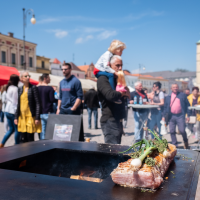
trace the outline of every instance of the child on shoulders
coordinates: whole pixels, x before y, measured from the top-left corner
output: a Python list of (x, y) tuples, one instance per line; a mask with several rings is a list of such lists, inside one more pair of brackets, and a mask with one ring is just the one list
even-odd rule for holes
[[(100, 57), (95, 65), (94, 74), (97, 78), (98, 78), (103, 75), (109, 78), (109, 82), (113, 90), (115, 90), (114, 75), (118, 76), (117, 72), (110, 67), (110, 60), (113, 55), (117, 55), (121, 56), (123, 51), (126, 47), (126, 45), (122, 42), (118, 40), (113, 40), (110, 45), (110, 46), (106, 52)], [(122, 102), (119, 100), (114, 103), (116, 103), (120, 104)]]

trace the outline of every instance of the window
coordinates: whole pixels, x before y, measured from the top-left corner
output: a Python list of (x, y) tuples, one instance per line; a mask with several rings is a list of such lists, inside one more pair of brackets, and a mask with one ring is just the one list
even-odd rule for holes
[(23, 65), (24, 61), (24, 57), (25, 56), (21, 55), (21, 65)]
[(42, 61), (42, 68), (45, 68), (45, 63), (46, 62)]
[(77, 77), (79, 77), (79, 74), (77, 74)]
[(12, 53), (12, 64), (15, 64), (15, 55), (16, 54)]
[(32, 67), (32, 57), (29, 57), (29, 67)]
[(4, 51), (2, 51), (2, 63), (6, 63), (6, 52)]

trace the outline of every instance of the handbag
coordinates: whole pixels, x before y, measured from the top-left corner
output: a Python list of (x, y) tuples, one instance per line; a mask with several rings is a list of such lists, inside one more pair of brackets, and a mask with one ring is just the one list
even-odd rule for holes
[(169, 122), (171, 117), (171, 108), (174, 102), (177, 97), (177, 94), (173, 101), (171, 105), (170, 107), (169, 105), (169, 110), (167, 114), (166, 112), (165, 119), (166, 124), (167, 126)]
[(189, 124), (196, 124), (197, 119), (196, 116), (190, 116), (189, 119)]

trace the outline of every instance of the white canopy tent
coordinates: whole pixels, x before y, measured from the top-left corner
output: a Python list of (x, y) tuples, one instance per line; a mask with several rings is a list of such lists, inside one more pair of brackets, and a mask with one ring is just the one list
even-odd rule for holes
[[(82, 87), (83, 90), (86, 91), (90, 89), (92, 88), (90, 87), (95, 87), (93, 88), (97, 89), (97, 83), (94, 81), (86, 79), (78, 79), (81, 81)], [(50, 74), (51, 81), (49, 85), (52, 86), (56, 86), (58, 87), (60, 82), (64, 77), (52, 75)], [(42, 75), (41, 73), (37, 73), (29, 72), (29, 73), (31, 76), (31, 78), (38, 81), (40, 76)]]

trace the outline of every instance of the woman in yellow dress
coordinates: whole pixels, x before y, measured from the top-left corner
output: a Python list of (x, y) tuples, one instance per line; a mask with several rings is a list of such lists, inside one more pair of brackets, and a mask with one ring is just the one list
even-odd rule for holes
[(21, 73), (20, 78), (21, 82), (23, 82), (23, 86), (19, 88), (18, 93), (19, 97), (18, 98), (18, 103), (17, 110), (15, 116), (15, 124), (18, 125), (18, 132), (20, 132), (21, 140), (21, 142), (29, 142), (34, 141), (34, 132), (41, 133), (40, 111), (40, 103), (38, 89), (37, 87), (31, 84), (30, 85), (29, 79), (30, 81), (30, 76), (28, 72), (25, 71)]

